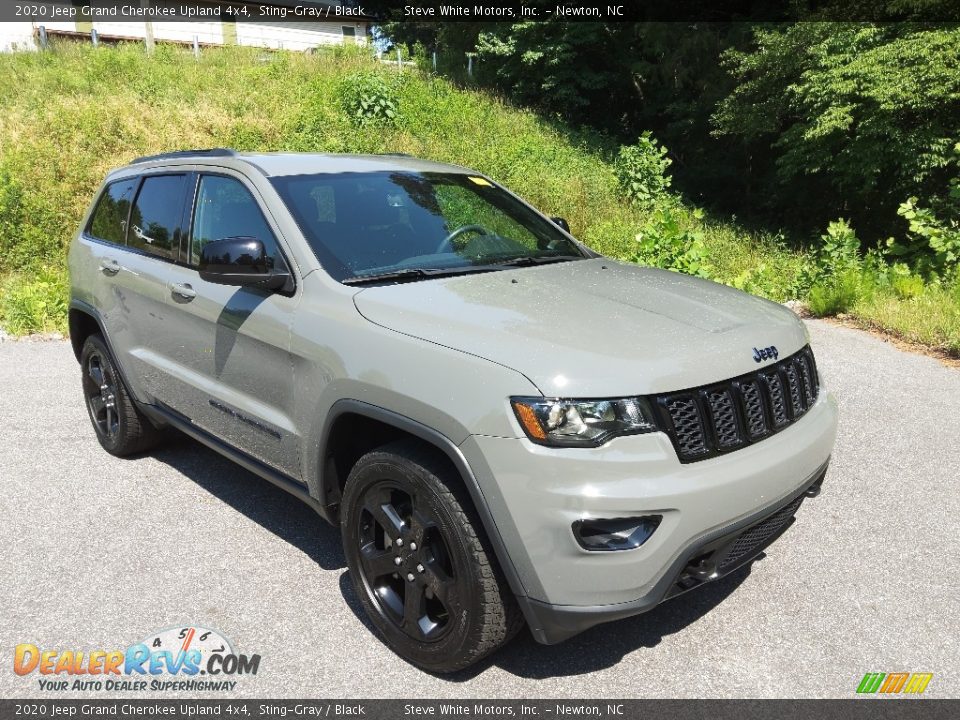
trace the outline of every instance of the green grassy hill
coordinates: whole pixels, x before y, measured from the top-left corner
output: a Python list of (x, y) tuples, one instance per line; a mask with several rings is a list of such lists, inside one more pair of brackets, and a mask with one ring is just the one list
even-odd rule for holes
[[(184, 148), (226, 146), (239, 149), (347, 152), (400, 152), (474, 167), (507, 185), (547, 213), (567, 217), (575, 234), (599, 252), (625, 259), (685, 269), (782, 301), (807, 292), (802, 281), (807, 256), (786, 246), (778, 237), (749, 233), (732, 223), (715, 220), (676, 199), (664, 199), (655, 209), (643, 210), (629, 203), (620, 190), (612, 162), (617, 148), (602, 136), (570, 129), (483, 93), (459, 88), (444, 79), (379, 66), (356, 48), (339, 48), (313, 55), (234, 48), (205, 50), (198, 62), (187, 50), (162, 45), (149, 57), (140, 45), (97, 48), (68, 42), (44, 53), (0, 54), (0, 324), (13, 334), (63, 328), (66, 305), (65, 249), (93, 193), (107, 171), (141, 154)], [(960, 354), (960, 286), (914, 288), (908, 293), (862, 293), (841, 306), (860, 318), (916, 340)], [(397, 116), (387, 124), (359, 122), (346, 104), (356, 86), (355, 77), (379, 73), (392, 99)]]

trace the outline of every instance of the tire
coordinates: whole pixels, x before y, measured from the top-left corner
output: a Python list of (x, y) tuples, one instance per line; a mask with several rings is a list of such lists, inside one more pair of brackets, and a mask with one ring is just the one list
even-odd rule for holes
[(162, 438), (162, 434), (137, 408), (124, 384), (111, 353), (101, 335), (93, 334), (86, 339), (81, 352), (82, 385), (86, 407), (98, 440), (103, 448), (112, 455), (123, 457), (142, 452), (155, 446)]
[(387, 445), (361, 457), (349, 473), (340, 514), (345, 554), (354, 589), (370, 619), (396, 654), (413, 664), (435, 673), (450, 673), (467, 667), (506, 644), (523, 625), (522, 616), (493, 559), (486, 548), (459, 477), (428, 448), (409, 440)]

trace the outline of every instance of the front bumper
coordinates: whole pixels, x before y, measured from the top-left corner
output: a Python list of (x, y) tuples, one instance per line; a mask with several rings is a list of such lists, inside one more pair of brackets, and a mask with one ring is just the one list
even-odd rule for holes
[[(670, 440), (662, 432), (618, 438), (598, 449), (551, 449), (520, 439), (471, 436), (460, 447), (473, 470), (522, 588), (514, 587), (535, 637), (542, 642), (557, 642), (592, 625), (643, 612), (685, 588), (674, 588), (690, 562), (718, 549), (725, 540), (787, 506), (822, 479), (836, 437), (837, 411), (835, 399), (825, 391), (803, 418), (781, 433), (735, 452), (694, 463), (680, 464)], [(664, 518), (655, 533), (640, 548), (615, 552), (588, 552), (573, 537), (572, 523), (583, 518), (633, 517), (659, 513)], [(718, 555), (682, 581), (691, 587), (735, 569)], [(762, 548), (743, 554), (737, 566), (755, 556)]]
[(706, 534), (681, 554), (650, 593), (634, 601), (610, 605), (584, 606), (553, 605), (528, 598), (518, 598), (532, 633), (537, 641), (544, 644), (557, 644), (596, 625), (644, 613), (666, 600), (727, 575), (750, 562), (778, 538), (793, 524), (797, 510), (805, 498), (818, 496), (827, 469), (826, 463), (816, 474), (815, 479), (795, 496), (733, 524)]

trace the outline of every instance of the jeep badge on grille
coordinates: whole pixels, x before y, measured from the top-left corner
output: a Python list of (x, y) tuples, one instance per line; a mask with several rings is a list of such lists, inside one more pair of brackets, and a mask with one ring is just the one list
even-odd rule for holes
[(753, 359), (758, 363), (770, 359), (778, 359), (778, 349), (774, 346), (770, 346), (768, 347), (759, 349), (755, 347), (753, 349)]

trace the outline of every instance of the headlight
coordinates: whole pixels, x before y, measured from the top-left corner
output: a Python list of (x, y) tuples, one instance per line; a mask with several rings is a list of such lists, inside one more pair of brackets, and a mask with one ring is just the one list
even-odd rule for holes
[(587, 400), (574, 400), (520, 397), (513, 397), (511, 403), (518, 420), (531, 440), (544, 445), (576, 447), (596, 447), (617, 436), (649, 432), (657, 430), (649, 404), (642, 398)]

